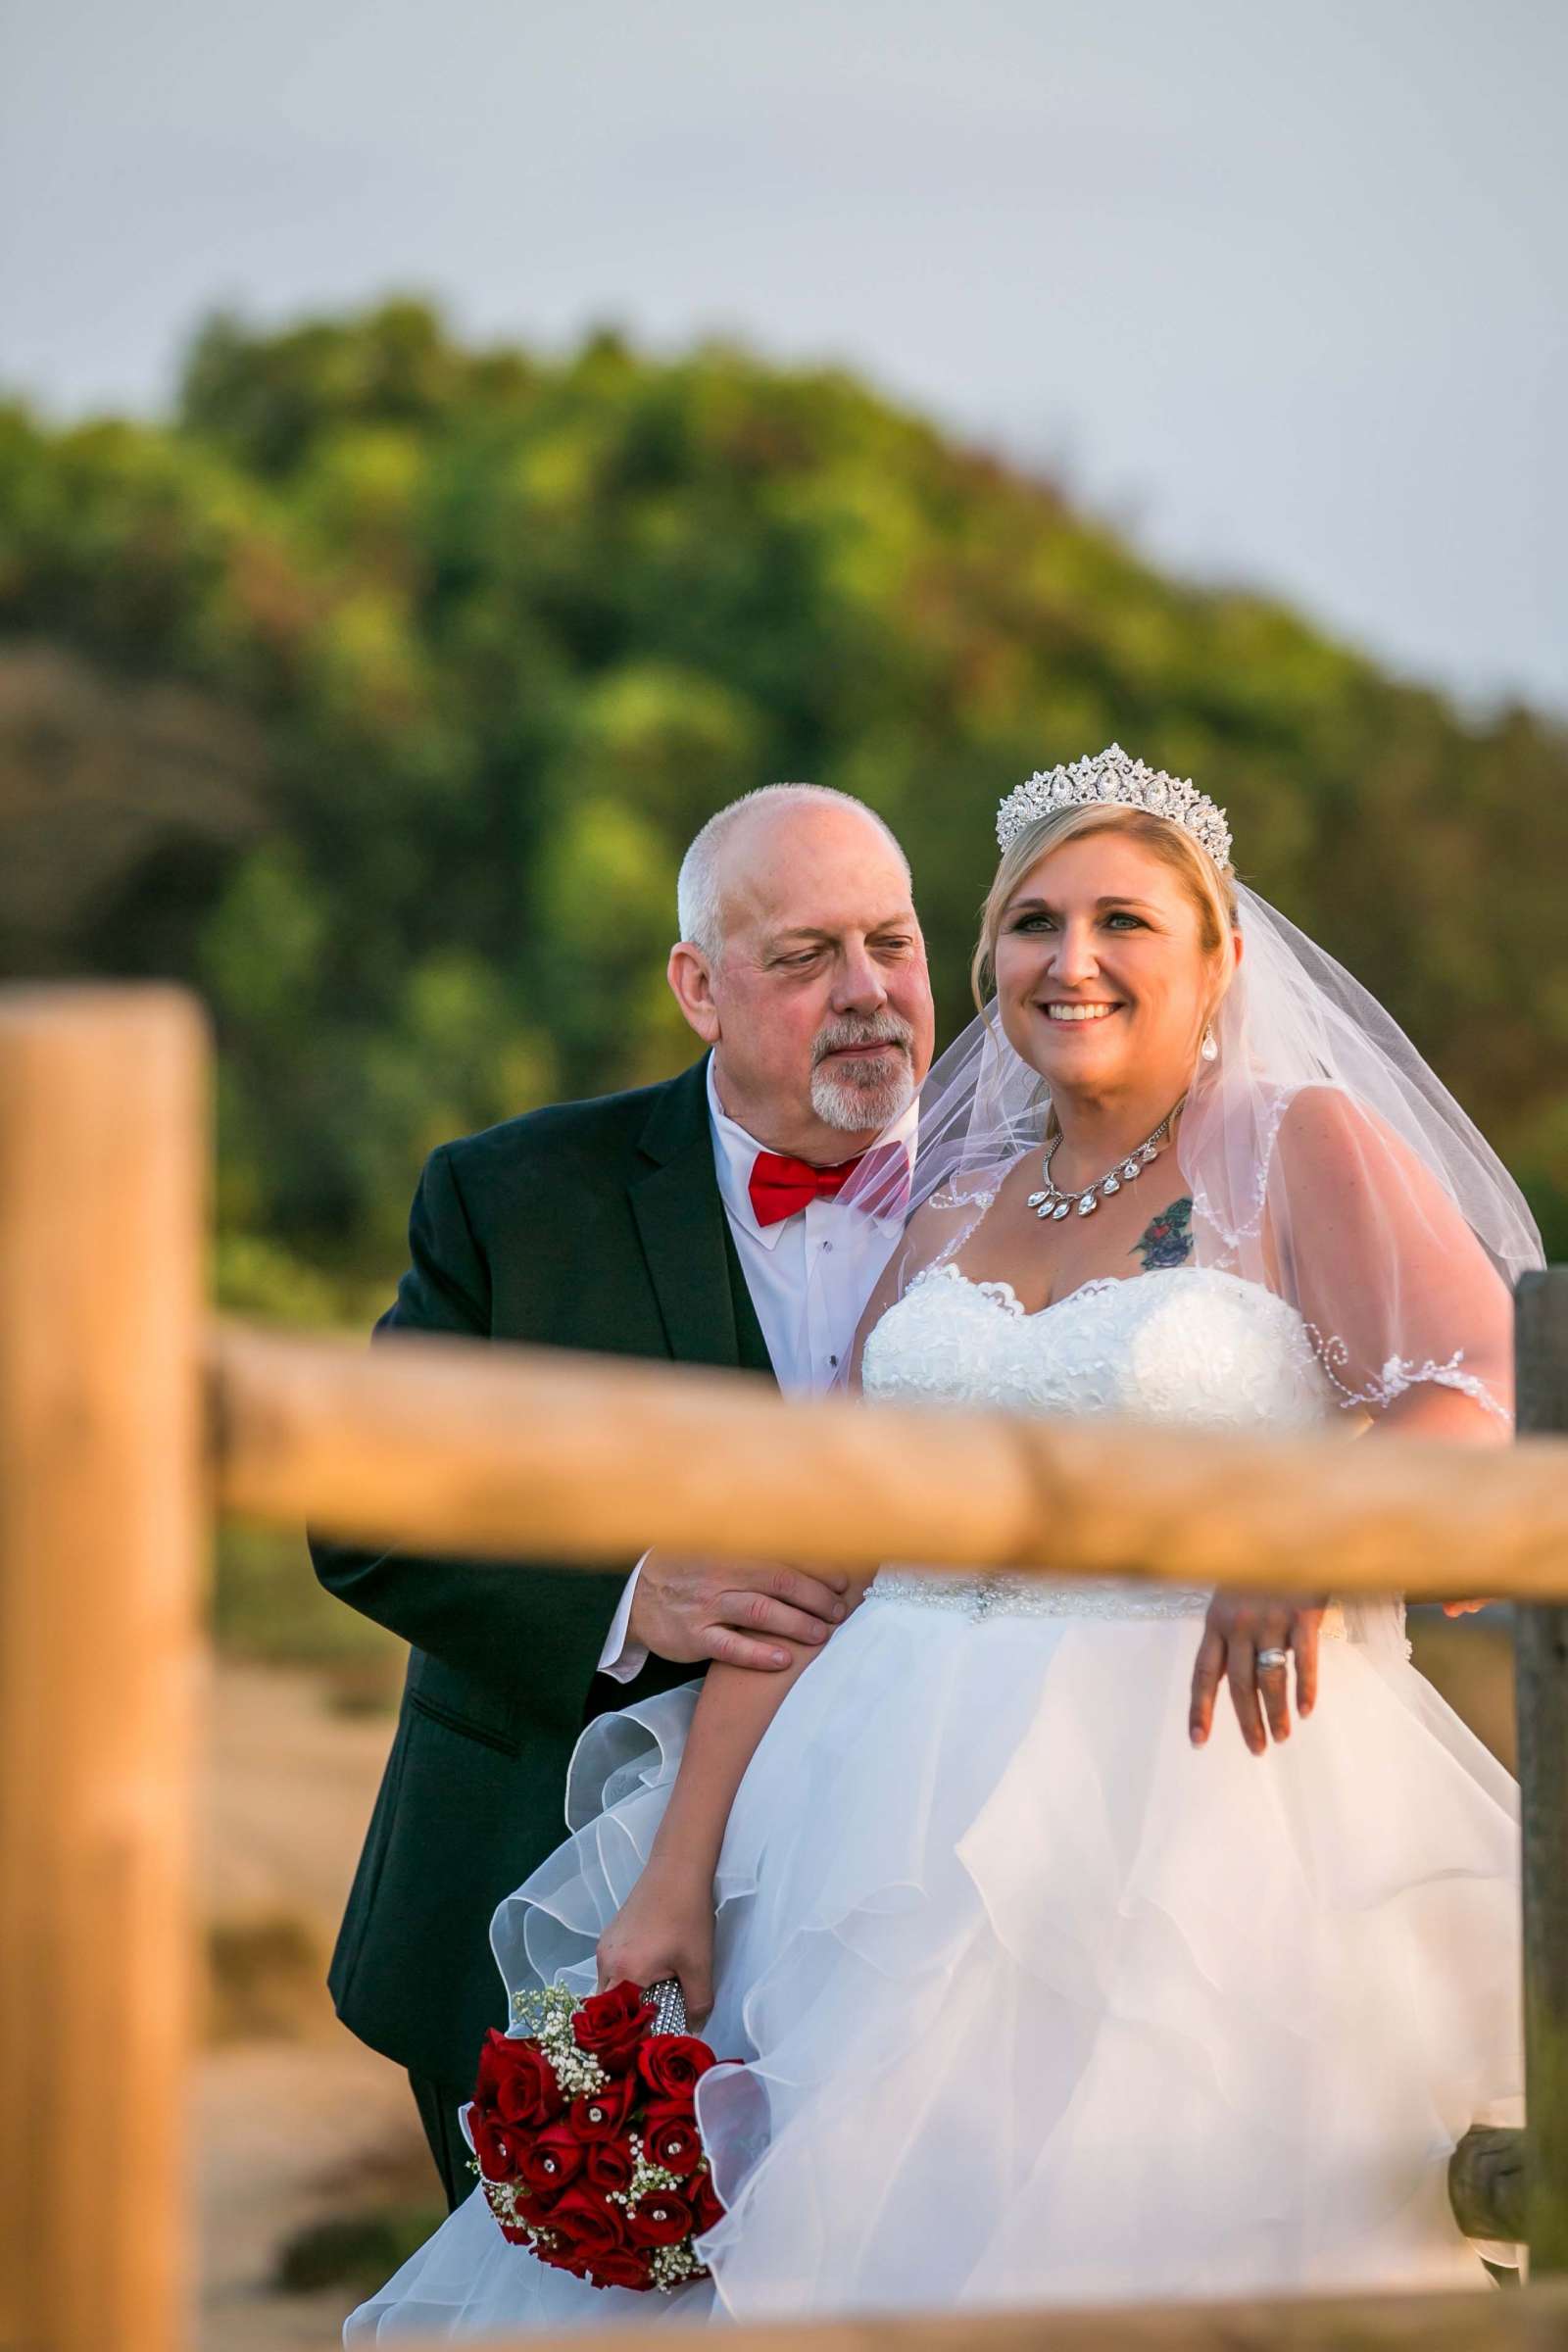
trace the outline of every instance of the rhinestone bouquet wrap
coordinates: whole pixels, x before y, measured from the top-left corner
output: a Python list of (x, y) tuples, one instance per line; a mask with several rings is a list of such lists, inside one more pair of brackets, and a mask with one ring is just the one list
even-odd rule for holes
[(1001, 802), (997, 823), (998, 846), (1004, 851), (1033, 821), (1066, 808), (1100, 803), (1134, 808), (1167, 818), (1189, 831), (1222, 871), (1230, 864), (1232, 840), (1224, 811), (1187, 780), (1149, 768), (1141, 760), (1130, 759), (1114, 742), (1099, 755), (1033, 775)]
[(666, 1978), (645, 1992), (629, 1982), (584, 1999), (558, 1985), (514, 1994), (511, 2030), (489, 2033), (480, 2059), (475, 2096), (463, 2115), (486, 2200), (506, 2239), (596, 2286), (664, 2291), (707, 2274), (693, 2241), (722, 2217), (694, 2114), (696, 2084), (716, 2060), (709, 2044), (689, 2034), (679, 1982)]
[(657, 2034), (686, 2034), (689, 2029), (683, 1989), (678, 1978), (670, 1977), (660, 1980), (647, 1987), (645, 1998), (653, 2005), (655, 2014), (650, 2032)]

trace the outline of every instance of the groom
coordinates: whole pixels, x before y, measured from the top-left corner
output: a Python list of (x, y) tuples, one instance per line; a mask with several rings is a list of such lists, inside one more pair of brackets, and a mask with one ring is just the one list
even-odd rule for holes
[[(914, 1099), (930, 1062), (934, 1012), (906, 859), (883, 822), (851, 797), (808, 785), (774, 785), (744, 797), (705, 824), (682, 860), (669, 986), (708, 1054), (674, 1081), (590, 1102), (551, 1106), (436, 1150), (425, 1166), (410, 1217), (411, 1265), (375, 1338), (432, 1331), (771, 1373), (787, 1392), (829, 1385), (901, 1225), (899, 1184), (867, 1185), (873, 1213), (835, 1215), (830, 1205), (852, 1163), (877, 1146), (896, 1169), (913, 1150)], [(493, 1908), (562, 1838), (565, 1763), (585, 1718), (686, 1679), (710, 1657), (769, 1672), (790, 1662), (776, 1639), (826, 1640), (845, 1580), (781, 1565), (646, 1555), (626, 1575), (372, 1552), (312, 1537), (315, 1569), (327, 1588), (412, 1644), (399, 1723), (328, 1977), (339, 2017), (360, 2038), (406, 2066), (451, 2205), (472, 2189), (456, 2111), (469, 2096), (485, 2029), (506, 2023), (505, 1994), (486, 1940)]]

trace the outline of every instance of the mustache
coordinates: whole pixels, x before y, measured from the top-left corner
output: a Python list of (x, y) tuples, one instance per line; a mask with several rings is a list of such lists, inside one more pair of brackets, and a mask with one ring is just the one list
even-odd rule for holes
[(888, 1009), (879, 1014), (868, 1016), (845, 1016), (826, 1025), (817, 1035), (812, 1048), (812, 1062), (815, 1067), (830, 1054), (854, 1047), (883, 1043), (908, 1054), (912, 1049), (913, 1035), (912, 1026), (901, 1016)]

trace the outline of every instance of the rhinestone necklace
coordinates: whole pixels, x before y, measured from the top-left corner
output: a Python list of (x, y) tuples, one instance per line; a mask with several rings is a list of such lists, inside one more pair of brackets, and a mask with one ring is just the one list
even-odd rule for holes
[(1040, 1218), (1063, 1219), (1075, 1204), (1080, 1215), (1090, 1214), (1099, 1206), (1101, 1196), (1110, 1197), (1120, 1191), (1124, 1183), (1134, 1181), (1156, 1159), (1187, 1098), (1185, 1093), (1142, 1145), (1098, 1180), (1069, 1192), (1060, 1191), (1051, 1176), (1051, 1164), (1062, 1139), (1058, 1132), (1046, 1152), (1043, 1168), (1045, 1189), (1030, 1196), (1027, 1201)]

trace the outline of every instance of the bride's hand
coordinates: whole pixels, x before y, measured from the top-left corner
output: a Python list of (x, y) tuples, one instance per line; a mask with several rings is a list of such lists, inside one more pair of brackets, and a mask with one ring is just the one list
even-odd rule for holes
[(714, 1923), (711, 1871), (699, 1872), (682, 1863), (662, 1864), (655, 1852), (622, 1907), (601, 1936), (597, 1948), (598, 1984), (601, 1991), (629, 1979), (641, 1988), (672, 1976), (680, 1980), (690, 2025), (695, 2030), (707, 2018), (712, 2006), (712, 1955)]
[[(1294, 1657), (1297, 1712), (1303, 1722), (1315, 1704), (1319, 1633), (1327, 1598), (1306, 1603), (1236, 1593), (1222, 1593), (1211, 1602), (1194, 1669), (1189, 1732), (1194, 1746), (1202, 1746), (1208, 1739), (1220, 1678), (1225, 1675), (1244, 1740), (1254, 1756), (1266, 1753), (1269, 1733), (1277, 1743), (1289, 1738), (1291, 1728), (1288, 1660)], [(1258, 1666), (1258, 1654), (1277, 1650), (1287, 1654), (1278, 1662)]]

